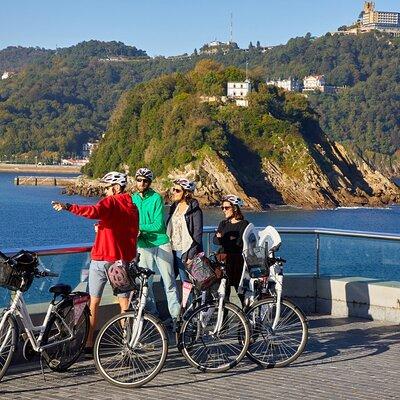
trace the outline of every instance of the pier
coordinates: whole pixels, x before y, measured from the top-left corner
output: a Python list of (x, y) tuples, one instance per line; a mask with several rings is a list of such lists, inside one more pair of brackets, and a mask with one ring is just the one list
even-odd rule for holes
[(31, 186), (65, 186), (71, 184), (75, 182), (77, 178), (66, 177), (48, 176), (18, 176), (14, 178), (14, 184), (18, 186), (20, 185)]

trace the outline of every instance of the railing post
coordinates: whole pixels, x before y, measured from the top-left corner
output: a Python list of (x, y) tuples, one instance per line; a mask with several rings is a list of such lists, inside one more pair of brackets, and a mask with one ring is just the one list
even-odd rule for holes
[(320, 276), (320, 235), (318, 232), (316, 235), (316, 267), (315, 272), (316, 278), (319, 278)]
[(318, 311), (318, 283), (320, 276), (320, 234), (316, 232), (316, 255), (315, 276), (315, 295), (314, 308), (314, 312), (317, 313)]
[(207, 256), (209, 256), (211, 251), (211, 234), (212, 233), (208, 232), (207, 237)]

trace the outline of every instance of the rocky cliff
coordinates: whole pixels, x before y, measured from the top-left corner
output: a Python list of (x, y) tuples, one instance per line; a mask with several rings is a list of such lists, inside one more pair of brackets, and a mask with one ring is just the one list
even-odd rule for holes
[[(205, 155), (181, 168), (170, 171), (167, 178), (156, 179), (153, 185), (155, 189), (163, 193), (168, 202), (168, 190), (174, 177), (185, 176), (196, 181), (197, 185), (196, 196), (203, 205), (210, 206), (217, 205), (224, 194), (230, 193), (235, 194), (243, 199), (247, 207), (258, 210), (265, 208), (272, 204), (281, 205), (288, 205), (305, 208), (333, 208), (339, 206), (379, 206), (392, 204), (400, 202), (400, 193), (398, 187), (360, 158), (348, 151), (341, 145), (337, 143), (326, 143), (324, 147), (316, 144), (314, 151), (319, 154), (320, 158), (315, 158), (295, 176), (289, 174), (277, 163), (266, 158), (262, 159), (259, 168), (250, 165), (253, 169), (253, 174), (244, 173), (245, 168), (237, 164), (230, 154), (220, 154), (210, 151)], [(68, 186), (65, 191), (68, 194), (78, 194), (86, 196), (101, 196), (101, 188), (97, 180), (81, 177), (75, 185)], [(128, 190), (134, 190), (134, 181), (131, 177)]]
[[(384, 205), (398, 202), (400, 198), (399, 189), (361, 157), (337, 143), (330, 142), (320, 126), (318, 116), (304, 96), (269, 86), (260, 81), (254, 81), (254, 90), (247, 96), (248, 107), (239, 107), (232, 101), (204, 101), (205, 98), (218, 97), (225, 91), (227, 82), (244, 80), (243, 72), (232, 67), (226, 68), (214, 62), (206, 60), (197, 64), (194, 70), (184, 74), (168, 75), (137, 86), (124, 94), (115, 110), (108, 129), (84, 170), (91, 176), (100, 176), (111, 170), (128, 170), (134, 172), (138, 167), (146, 166), (152, 169), (158, 179), (154, 183), (155, 187), (166, 194), (174, 177), (185, 175), (197, 181), (196, 195), (203, 204), (210, 205), (217, 204), (223, 194), (234, 193), (243, 198), (247, 206), (256, 209), (266, 208), (269, 204), (288, 205), (311, 208), (321, 208), (358, 205)], [(92, 186), (86, 187), (83, 183), (78, 185), (89, 193), (94, 193)]]

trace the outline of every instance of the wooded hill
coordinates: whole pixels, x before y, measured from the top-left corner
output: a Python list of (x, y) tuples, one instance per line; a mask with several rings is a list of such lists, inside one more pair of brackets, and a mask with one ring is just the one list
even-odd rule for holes
[(228, 81), (244, 80), (243, 71), (234, 67), (225, 68), (220, 64), (210, 60), (202, 60), (187, 74), (177, 73), (163, 76), (137, 86), (123, 94), (111, 118), (109, 128), (84, 171), (89, 175), (98, 177), (111, 170), (129, 170), (132, 174), (138, 168), (144, 166), (150, 167), (157, 177), (156, 184), (160, 191), (166, 191), (174, 177), (184, 175), (198, 182), (196, 194), (204, 204), (214, 204), (227, 192), (239, 194), (249, 207), (262, 208), (270, 204), (288, 204), (307, 207), (327, 207), (358, 204), (380, 205), (398, 201), (400, 192), (393, 184), (339, 145), (329, 142), (319, 125), (317, 116), (303, 95), (282, 90), (254, 79), (254, 90), (248, 97), (248, 107), (241, 107), (221, 96)]
[[(82, 143), (99, 138), (106, 131), (108, 119), (120, 96), (123, 92), (139, 83), (167, 73), (190, 71), (199, 60), (212, 56), (193, 56), (181, 59), (147, 58), (145, 52), (116, 42), (107, 43), (92, 41), (43, 55), (41, 50), (36, 58), (25, 55), (23, 62), (15, 56), (16, 61), (22, 69), (16, 76), (0, 82), (0, 152), (5, 155), (22, 154), (28, 157), (57, 157), (80, 152)], [(234, 50), (225, 54), (220, 53), (211, 57), (226, 66), (233, 65), (244, 68), (247, 59), (252, 78), (258, 81), (268, 78), (304, 77), (309, 74), (325, 74), (329, 84), (341, 86), (345, 85), (349, 88), (336, 95), (313, 95), (309, 98), (311, 107), (319, 114), (321, 127), (330, 138), (355, 145), (361, 152), (370, 151), (393, 155), (399, 147), (400, 130), (399, 115), (400, 71), (396, 66), (400, 57), (399, 40), (372, 33), (359, 36), (326, 36), (316, 39), (308, 35), (290, 40), (286, 45), (278, 46), (264, 53), (258, 49)], [(128, 57), (130, 61), (120, 62), (100, 61), (106, 57)], [(16, 55), (26, 50), (13, 50)], [(6, 49), (0, 52), (0, 62), (4, 53)]]

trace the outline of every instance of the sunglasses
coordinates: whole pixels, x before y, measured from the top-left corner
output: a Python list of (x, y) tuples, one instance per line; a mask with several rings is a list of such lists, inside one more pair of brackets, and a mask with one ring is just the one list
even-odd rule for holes
[(225, 211), (226, 210), (232, 209), (232, 206), (221, 206), (221, 209)]
[(177, 193), (181, 193), (182, 191), (182, 189), (174, 188), (172, 188), (172, 192)]
[(149, 180), (144, 178), (136, 178), (136, 182), (140, 183), (141, 182), (145, 183), (149, 183)]

